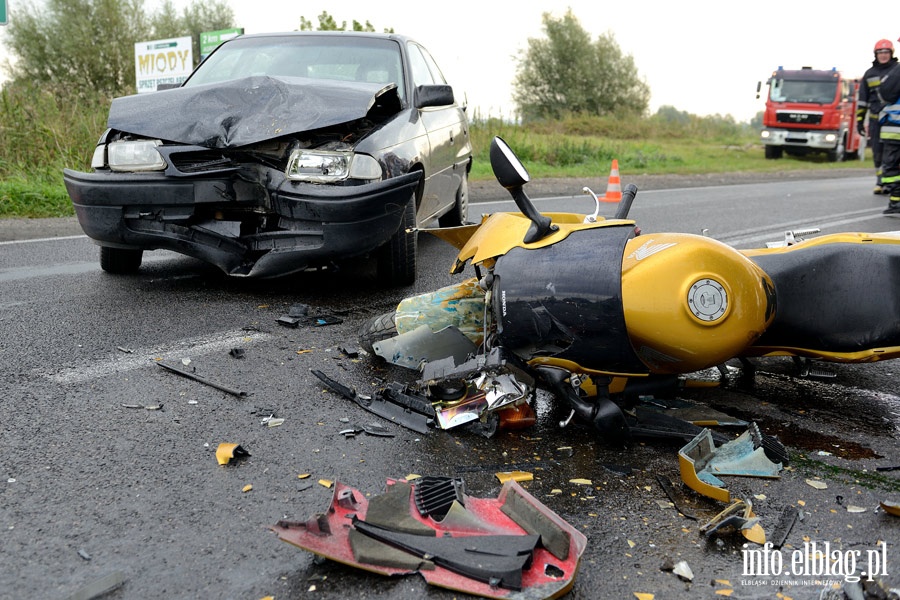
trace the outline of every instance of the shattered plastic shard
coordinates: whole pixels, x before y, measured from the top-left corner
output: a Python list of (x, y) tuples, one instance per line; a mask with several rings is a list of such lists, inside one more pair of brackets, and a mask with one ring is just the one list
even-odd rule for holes
[(216, 451), (216, 457), (219, 465), (227, 465), (232, 458), (237, 458), (251, 455), (239, 445), (235, 443), (220, 443)]
[(730, 495), (717, 475), (725, 475), (778, 478), (782, 463), (773, 463), (766, 455), (762, 437), (756, 425), (752, 423), (750, 428), (736, 439), (716, 448), (710, 430), (705, 429), (679, 451), (679, 462), (682, 479), (688, 487), (711, 498), (725, 502), (730, 501)]

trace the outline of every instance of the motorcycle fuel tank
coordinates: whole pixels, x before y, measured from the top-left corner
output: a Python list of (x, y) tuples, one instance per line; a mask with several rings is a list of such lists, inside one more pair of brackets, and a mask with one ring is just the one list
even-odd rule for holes
[(655, 373), (687, 373), (715, 366), (739, 354), (762, 334), (775, 317), (775, 292), (771, 279), (763, 270), (734, 248), (710, 238), (690, 234), (663, 233), (643, 235), (626, 243), (622, 265), (622, 298), (628, 334), (638, 356)]

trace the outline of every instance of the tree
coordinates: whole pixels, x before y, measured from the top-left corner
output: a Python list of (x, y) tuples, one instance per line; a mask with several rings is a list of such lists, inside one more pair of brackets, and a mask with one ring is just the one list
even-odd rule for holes
[[(322, 31), (347, 31), (347, 22), (343, 20), (340, 27), (334, 19), (327, 11), (323, 11), (318, 17), (319, 25), (315, 30)], [(377, 31), (368, 20), (363, 24), (353, 19), (351, 31), (374, 32)], [(300, 31), (314, 31), (313, 23), (307, 19), (302, 15), (300, 18)], [(394, 33), (393, 28), (385, 28), (384, 33)]]
[(620, 114), (644, 114), (649, 104), (649, 86), (639, 78), (632, 56), (622, 54), (611, 33), (599, 36), (594, 42), (570, 10), (560, 19), (553, 18), (550, 13), (544, 13), (542, 19), (545, 38), (529, 38), (527, 50), (518, 62), (513, 96), (523, 120), (556, 119), (568, 114), (581, 113), (597, 115)]
[[(133, 92), (135, 83), (134, 44), (139, 41), (191, 35), (196, 39), (201, 31), (223, 29), (233, 25), (233, 12), (222, 0), (191, 4), (179, 17), (170, 1), (164, 3), (160, 12), (148, 17), (144, 9), (144, 0), (45, 0), (39, 8), (31, 4), (17, 6), (16, 19), (9, 24), (7, 45), (16, 60), (5, 65), (13, 85), (35, 85), (60, 96), (82, 91), (116, 95)], [(195, 47), (195, 57), (199, 57), (199, 50)]]

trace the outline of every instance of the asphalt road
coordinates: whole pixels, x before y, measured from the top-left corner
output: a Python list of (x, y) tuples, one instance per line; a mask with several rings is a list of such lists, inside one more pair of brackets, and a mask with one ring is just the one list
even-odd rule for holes
[[(363, 392), (414, 375), (365, 356), (352, 356), (358, 328), (368, 317), (390, 310), (401, 297), (449, 284), (453, 249), (423, 235), (420, 280), (402, 291), (381, 288), (368, 264), (348, 265), (338, 272), (311, 273), (270, 281), (231, 279), (198, 262), (168, 253), (150, 253), (138, 276), (114, 277), (99, 271), (96, 248), (66, 221), (0, 224), (0, 301), (0, 598), (69, 598), (107, 577), (122, 584), (106, 598), (451, 598), (461, 595), (429, 586), (418, 576), (389, 579), (316, 558), (279, 540), (267, 528), (281, 519), (305, 520), (328, 506), (332, 492), (318, 480), (341, 481), (370, 496), (384, 492), (386, 480), (412, 474), (463, 477), (470, 497), (493, 498), (501, 487), (494, 473), (518, 468), (535, 474), (525, 489), (587, 536), (588, 544), (570, 598), (634, 598), (637, 591), (661, 598), (713, 598), (730, 589), (732, 598), (819, 598), (828, 580), (844, 586), (844, 577), (803, 572), (771, 576), (744, 573), (744, 539), (730, 532), (705, 537), (698, 528), (724, 507), (681, 486), (675, 443), (650, 440), (623, 449), (608, 447), (583, 426), (557, 427), (566, 412), (542, 394), (537, 400), (538, 422), (533, 428), (488, 438), (454, 429), (422, 435), (394, 427), (394, 437), (346, 436), (339, 432), (375, 421), (371, 414), (323, 389), (309, 371), (316, 368)], [(777, 434), (791, 452), (791, 462), (778, 479), (728, 478), (731, 495), (749, 499), (768, 534), (789, 507), (801, 512), (780, 555), (786, 567), (794, 553), (815, 544), (845, 565), (859, 556), (855, 571), (875, 570), (882, 589), (900, 588), (900, 518), (883, 513), (880, 501), (900, 501), (900, 471), (876, 470), (900, 465), (900, 411), (895, 362), (831, 366), (831, 379), (802, 378), (788, 359), (771, 359), (750, 380), (733, 367), (724, 387), (682, 391), (679, 396), (758, 424), (764, 433)], [(737, 245), (760, 245), (789, 229), (817, 224), (824, 230), (891, 231), (900, 223), (880, 216), (883, 200), (869, 195), (869, 176), (816, 181), (799, 180), (667, 190), (643, 186), (632, 213), (645, 232), (710, 230), (711, 235)], [(579, 181), (570, 190), (543, 191), (540, 209), (588, 211)], [(285, 328), (276, 321), (298, 303), (341, 322), (321, 327)], [(166, 371), (155, 364), (160, 358), (245, 395), (236, 395)], [(239, 443), (251, 455), (219, 467), (214, 452), (221, 442)], [(475, 188), (473, 213), (511, 209), (492, 193), (479, 196)], [(663, 567), (684, 559), (694, 573), (688, 582)], [(672, 481), (679, 510), (670, 506), (659, 479)], [(272, 416), (285, 419), (277, 428), (262, 423)]]

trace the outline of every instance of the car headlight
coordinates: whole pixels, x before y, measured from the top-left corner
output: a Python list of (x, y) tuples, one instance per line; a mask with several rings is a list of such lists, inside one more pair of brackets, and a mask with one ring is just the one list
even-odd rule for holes
[[(159, 140), (140, 140), (136, 141), (121, 141), (111, 142), (107, 147), (107, 161), (111, 170), (128, 172), (141, 171), (157, 171), (166, 169), (166, 162), (156, 148), (163, 143)], [(95, 161), (98, 156), (95, 151)]]
[(357, 179), (372, 180), (381, 179), (382, 171), (378, 161), (368, 155), (337, 151), (323, 151), (299, 149), (291, 152), (286, 170), (286, 175), (289, 180), (322, 183), (332, 183), (350, 178)]

